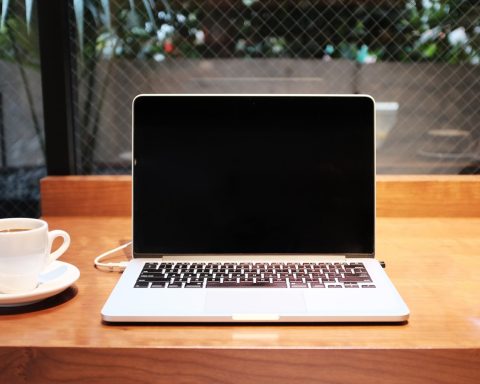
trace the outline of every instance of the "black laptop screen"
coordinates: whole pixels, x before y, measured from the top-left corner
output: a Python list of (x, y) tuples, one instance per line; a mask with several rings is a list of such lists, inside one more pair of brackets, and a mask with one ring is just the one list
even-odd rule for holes
[(222, 254), (226, 253), (295, 254), (329, 254), (374, 253), (374, 102), (368, 97), (275, 96), (141, 96), (134, 101), (134, 235), (134, 253), (139, 254)]

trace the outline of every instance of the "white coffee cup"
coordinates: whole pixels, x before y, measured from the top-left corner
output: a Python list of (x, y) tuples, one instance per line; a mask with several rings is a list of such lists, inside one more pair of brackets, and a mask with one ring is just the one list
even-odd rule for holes
[[(48, 223), (40, 219), (20, 218), (9, 218), (7, 219), (0, 219), (0, 293), (22, 293), (30, 291), (36, 288), (38, 284), (40, 274), (49, 264), (61, 256), (68, 248), (70, 244), (70, 237), (65, 231), (59, 230), (48, 231)], [(55, 252), (51, 253), (51, 249), (54, 239), (58, 237), (63, 237), (63, 243)]]

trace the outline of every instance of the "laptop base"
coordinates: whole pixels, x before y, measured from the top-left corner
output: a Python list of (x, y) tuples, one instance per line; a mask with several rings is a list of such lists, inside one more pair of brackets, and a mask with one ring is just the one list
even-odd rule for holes
[[(132, 289), (145, 263), (162, 262), (162, 259), (134, 259), (129, 265), (102, 310), (102, 319), (107, 322), (223, 322), (361, 322), (402, 322), (408, 319), (409, 310), (392, 284), (379, 262), (373, 259), (358, 259), (367, 269), (375, 284), (375, 288), (360, 288), (355, 289), (341, 288), (198, 288), (162, 289), (156, 288)], [(329, 262), (328, 258), (321, 261)]]

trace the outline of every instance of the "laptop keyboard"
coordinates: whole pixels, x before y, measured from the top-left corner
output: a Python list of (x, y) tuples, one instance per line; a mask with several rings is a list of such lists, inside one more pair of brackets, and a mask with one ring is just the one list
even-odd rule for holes
[(136, 288), (242, 288), (246, 287), (259, 288), (376, 288), (373, 283), (363, 263), (356, 262), (326, 263), (184, 263), (161, 263), (153, 262), (145, 264), (134, 286)]

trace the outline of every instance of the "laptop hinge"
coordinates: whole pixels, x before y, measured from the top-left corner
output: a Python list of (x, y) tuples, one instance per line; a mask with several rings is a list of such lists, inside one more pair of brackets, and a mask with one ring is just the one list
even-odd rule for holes
[(375, 258), (375, 255), (372, 253), (356, 253), (354, 254), (348, 254), (344, 257), (349, 258)]
[(241, 254), (210, 255), (206, 254), (201, 255), (197, 254), (154, 255), (150, 254), (136, 254), (134, 258), (160, 258), (166, 261), (184, 261), (193, 260), (202, 262), (204, 261), (215, 262), (232, 261), (230, 262), (253, 261), (258, 261), (273, 262), (278, 261), (293, 262), (297, 261), (310, 262), (317, 262), (326, 259), (330, 261), (339, 261), (337, 262), (345, 261), (346, 257), (345, 255), (317, 255), (307, 254), (285, 255), (273, 254), (263, 255), (259, 254), (255, 255)]

